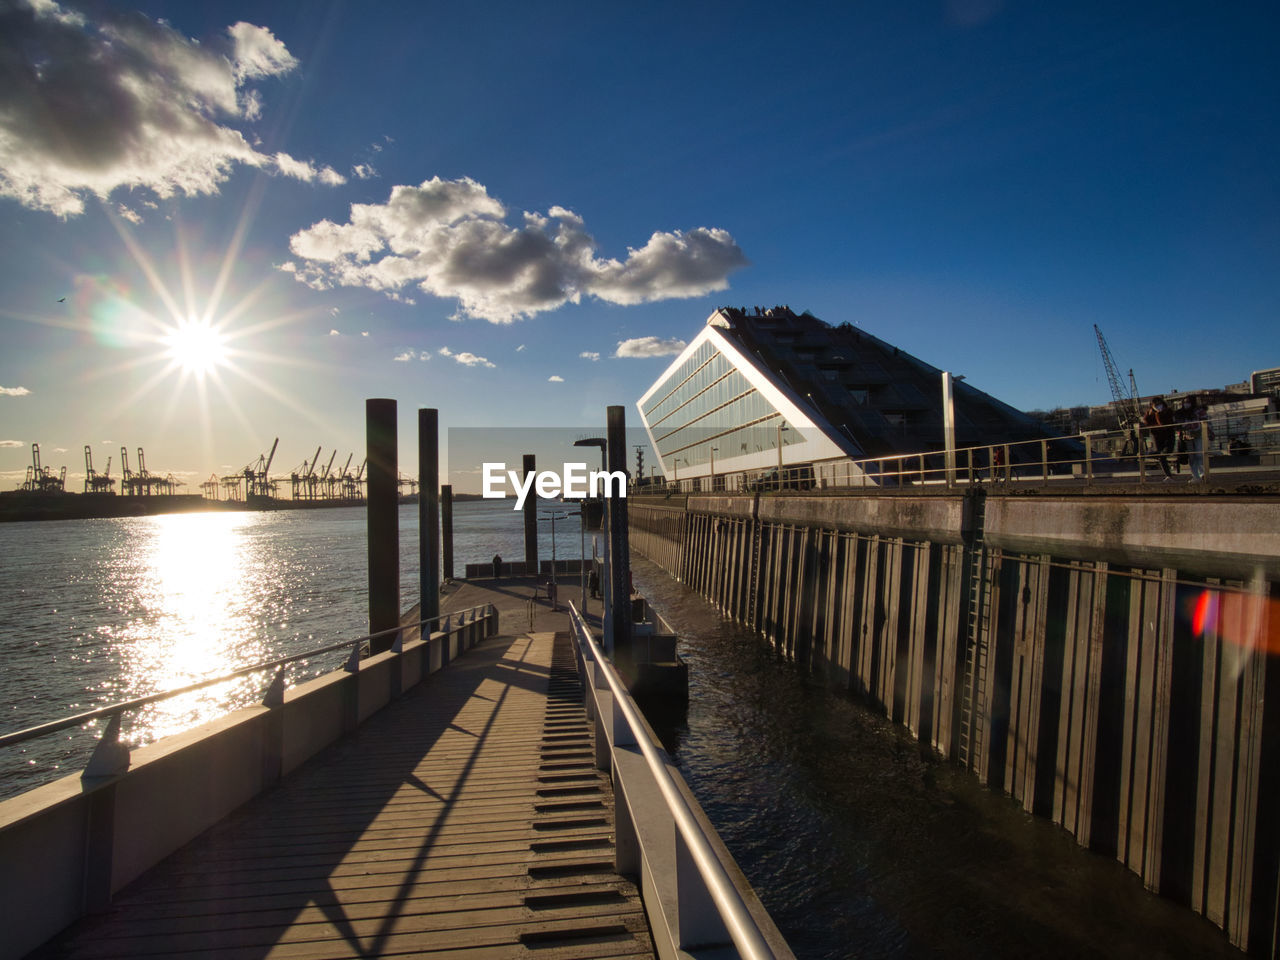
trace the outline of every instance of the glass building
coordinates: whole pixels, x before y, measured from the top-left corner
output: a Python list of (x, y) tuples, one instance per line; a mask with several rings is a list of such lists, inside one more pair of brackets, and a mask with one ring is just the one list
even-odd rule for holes
[[(766, 308), (717, 308), (702, 330), (638, 401), (639, 412), (668, 481), (810, 464), (935, 451), (943, 449), (942, 371), (851, 325), (832, 326), (807, 313), (797, 315), (785, 306)], [(967, 384), (955, 382), (956, 445), (974, 446), (1047, 437), (1040, 422)]]

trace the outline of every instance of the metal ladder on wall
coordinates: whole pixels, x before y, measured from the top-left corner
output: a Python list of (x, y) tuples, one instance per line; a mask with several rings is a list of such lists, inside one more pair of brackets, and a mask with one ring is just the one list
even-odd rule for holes
[(759, 553), (761, 544), (761, 524), (757, 518), (750, 521), (751, 525), (751, 539), (749, 556), (747, 602), (742, 621), (751, 627), (758, 629), (756, 621), (756, 604), (759, 591), (760, 565)]
[(989, 652), (988, 631), (991, 584), (985, 573), (985, 549), (984, 540), (986, 492), (974, 489), (971, 493), (973, 532), (968, 547), (969, 551), (965, 662), (961, 695), (961, 709), (958, 751), (960, 763), (973, 769), (975, 757), (985, 744), (985, 718), (983, 712)]

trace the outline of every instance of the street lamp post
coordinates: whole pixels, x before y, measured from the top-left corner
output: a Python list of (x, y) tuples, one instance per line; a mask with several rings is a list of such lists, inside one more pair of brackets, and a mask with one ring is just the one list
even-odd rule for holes
[[(608, 551), (607, 547), (610, 527), (610, 515), (609, 496), (604, 496), (601, 503), (602, 511), (602, 530), (605, 549), (601, 550), (602, 558), (601, 595), (602, 601), (602, 633), (611, 642), (611, 583)], [(602, 473), (608, 474), (607, 457), (607, 439), (602, 436), (575, 440), (573, 446), (578, 447), (594, 446), (600, 449)], [(585, 616), (586, 607), (584, 598), (583, 611)], [(611, 647), (605, 652), (612, 653)]]
[[(556, 573), (557, 554), (555, 525), (556, 521), (575, 516), (579, 516), (581, 527), (586, 525), (580, 521), (584, 515), (581, 510), (577, 513), (571, 513), (553, 514), (538, 518), (542, 520), (549, 520), (551, 524), (552, 538), (552, 558), (551, 579), (552, 611), (558, 610), (558, 599)], [(582, 579), (583, 607), (585, 611), (585, 574)], [(585, 556), (585, 545), (584, 534), (582, 534), (583, 541), (581, 545), (581, 551)], [(584, 566), (580, 566), (580, 573), (584, 573)]]
[(710, 492), (715, 492), (715, 487), (714, 454), (719, 449), (713, 445), (710, 449)]

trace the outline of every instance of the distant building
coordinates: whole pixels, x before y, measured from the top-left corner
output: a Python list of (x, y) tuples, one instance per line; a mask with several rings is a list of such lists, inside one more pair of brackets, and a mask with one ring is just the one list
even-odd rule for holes
[[(944, 449), (941, 370), (847, 323), (834, 327), (807, 313), (796, 315), (789, 307), (716, 309), (703, 329), (638, 401), (639, 412), (668, 481), (799, 465), (938, 451)], [(961, 381), (954, 384), (956, 447), (1009, 443), (1047, 437), (1052, 434), (1034, 418)]]
[(1280, 395), (1280, 367), (1252, 372), (1250, 380), (1251, 393), (1260, 394)]

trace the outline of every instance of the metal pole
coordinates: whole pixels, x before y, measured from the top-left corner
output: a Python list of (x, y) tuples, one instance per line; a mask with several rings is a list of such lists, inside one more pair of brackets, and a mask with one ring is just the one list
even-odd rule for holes
[(441, 490), (441, 521), (442, 551), (443, 555), (441, 573), (442, 579), (451, 580), (454, 576), (453, 535), (453, 508), (452, 485), (442, 485)]
[(440, 566), (439, 533), (439, 472), (438, 413), (437, 409), (419, 408), (418, 414), (419, 510), (420, 594), (421, 611), (420, 619), (434, 619), (439, 613)]
[(955, 425), (955, 418), (953, 384), (953, 378), (951, 372), (943, 371), (942, 377), (943, 424), (944, 432), (945, 467), (945, 482), (948, 487), (953, 486), (956, 478)]
[(556, 543), (555, 524), (557, 519), (559, 519), (559, 515), (553, 514), (550, 519), (551, 524), (552, 544), (551, 583), (552, 607), (553, 612), (558, 610), (558, 597), (556, 573)]
[[(629, 682), (634, 679), (632, 648), (628, 516), (624, 489), (622, 496), (607, 498), (609, 505), (609, 539), (610, 573), (612, 580), (612, 626), (614, 642), (614, 656), (620, 672)], [(607, 441), (608, 473), (620, 472), (626, 474), (625, 406), (615, 405), (607, 407)]]
[[(525, 562), (527, 575), (538, 576), (538, 531), (536, 510), (538, 501), (535, 490), (531, 488), (524, 507)], [(534, 454), (524, 454), (523, 459), (523, 470), (525, 479), (536, 472), (536, 459)]]
[[(369, 595), (369, 634), (395, 629), (399, 623), (399, 578), (397, 412), (395, 399), (366, 399), (367, 469), (368, 473), (367, 534)], [(370, 646), (376, 652), (389, 649), (394, 639), (388, 635)]]
[(578, 513), (580, 528), (580, 570), (581, 592), (581, 609), (585, 612), (587, 608), (587, 579), (585, 565), (585, 526), (586, 514), (585, 505)]

